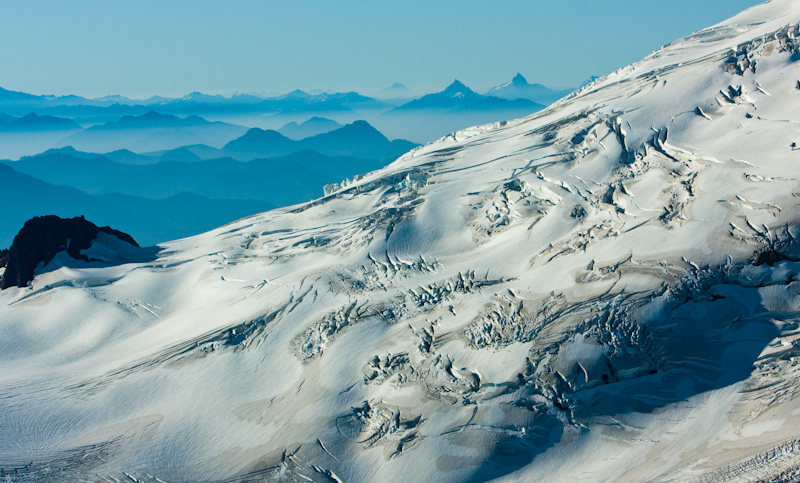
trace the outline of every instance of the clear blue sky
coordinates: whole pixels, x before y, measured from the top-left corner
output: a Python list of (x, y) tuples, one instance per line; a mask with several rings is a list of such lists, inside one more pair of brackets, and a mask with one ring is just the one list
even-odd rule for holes
[(532, 82), (564, 87), (577, 85), (592, 75), (603, 75), (637, 60), (669, 41), (723, 20), (760, 1), (756, 0), (483, 0), (117, 0), (0, 0), (0, 87), (40, 94), (75, 94), (93, 97), (117, 93), (135, 97), (185, 94), (194, 90), (209, 93), (258, 92), (285, 92), (296, 88), (373, 92), (398, 80), (417, 92), (440, 90), (455, 78), (480, 91), (510, 79), (518, 70)]

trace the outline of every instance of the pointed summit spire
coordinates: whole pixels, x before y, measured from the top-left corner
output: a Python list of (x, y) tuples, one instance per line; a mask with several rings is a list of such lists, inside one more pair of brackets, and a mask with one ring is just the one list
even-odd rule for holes
[(474, 95), (475, 93), (468, 87), (458, 80), (456, 78), (444, 91), (444, 93), (453, 96), (457, 96)]
[(449, 91), (460, 91), (466, 90), (470, 89), (457, 79), (453, 79), (455, 80), (444, 90)]
[(529, 85), (526, 79), (526, 78), (519, 73), (518, 73), (513, 77), (512, 81), (512, 85), (517, 86)]

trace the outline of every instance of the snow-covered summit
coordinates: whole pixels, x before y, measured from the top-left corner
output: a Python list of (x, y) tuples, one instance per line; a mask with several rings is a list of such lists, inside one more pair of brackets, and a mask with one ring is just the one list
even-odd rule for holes
[(600, 481), (789, 479), (800, 471), (796, 430), (800, 416), (798, 330), (800, 315), (800, 149), (800, 89), (800, 3), (774, 0), (672, 44), (529, 117), (460, 131), (409, 153), (386, 168), (332, 188), (321, 200), (253, 216), (208, 233), (163, 245), (157, 261), (50, 273), (27, 288), (0, 292), (0, 466), (19, 480), (76, 477), (240, 481), (279, 478), (316, 481), (481, 480)]

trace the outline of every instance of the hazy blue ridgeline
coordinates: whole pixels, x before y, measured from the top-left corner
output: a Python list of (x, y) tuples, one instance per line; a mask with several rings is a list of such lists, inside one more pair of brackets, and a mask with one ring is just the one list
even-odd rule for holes
[(381, 168), (418, 144), (404, 139), (391, 140), (372, 125), (425, 142), (464, 127), (528, 115), (567, 92), (528, 83), (519, 73), (512, 81), (491, 89), (487, 95), (478, 94), (457, 80), (441, 92), (413, 98), (401, 83), (384, 90), (385, 99), (376, 99), (355, 93), (311, 94), (298, 90), (269, 99), (251, 95), (221, 96), (195, 93), (179, 98), (156, 97), (139, 101), (116, 95), (94, 100), (75, 96), (38, 96), (0, 89), (0, 156), (18, 160), (1, 162), (8, 195), (24, 201), (0, 228), (0, 246), (7, 246), (24, 221), (36, 215), (84, 216), (96, 222), (129, 232), (143, 245), (189, 236), (257, 212), (307, 201), (321, 196), (323, 185)]

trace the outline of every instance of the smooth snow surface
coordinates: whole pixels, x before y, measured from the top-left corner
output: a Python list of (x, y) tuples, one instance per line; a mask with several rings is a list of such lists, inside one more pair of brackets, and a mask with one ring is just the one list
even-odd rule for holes
[(774, 0), (661, 49), (639, 63), (610, 74), (529, 118), (461, 131), (405, 155), (385, 169), (328, 189), (324, 199), (251, 217), (205, 234), (163, 245), (155, 261), (54, 270), (37, 277), (31, 287), (0, 292), (0, 475), (15, 481), (89, 479), (112, 481), (475, 481), (499, 478), (508, 481), (746, 481), (797, 477), (800, 466), (800, 364), (800, 210), (800, 58), (800, 2)]

